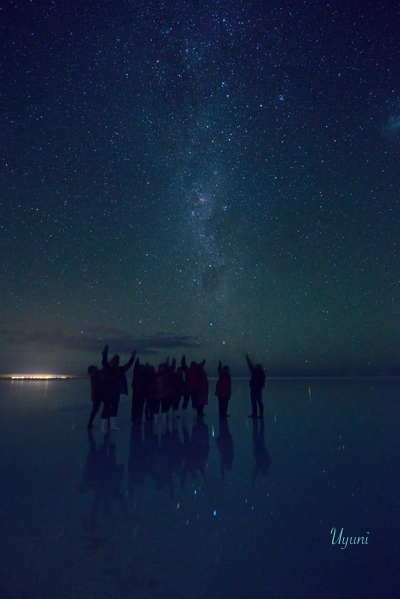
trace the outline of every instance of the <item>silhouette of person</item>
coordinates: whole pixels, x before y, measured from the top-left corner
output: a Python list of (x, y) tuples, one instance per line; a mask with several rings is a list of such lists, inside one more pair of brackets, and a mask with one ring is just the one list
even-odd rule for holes
[(139, 424), (141, 423), (144, 405), (147, 397), (148, 387), (148, 377), (145, 365), (140, 363), (139, 358), (137, 358), (135, 363), (132, 382), (132, 401), (131, 418), (132, 424)]
[(102, 362), (103, 370), (107, 371), (111, 378), (111, 393), (109, 409), (110, 426), (110, 430), (119, 430), (116, 424), (116, 418), (118, 414), (118, 408), (121, 394), (128, 395), (128, 389), (126, 374), (125, 374), (133, 364), (137, 353), (136, 350), (133, 351), (129, 360), (125, 365), (120, 366), (120, 360), (119, 355), (115, 355), (108, 363), (108, 345), (106, 345), (102, 353), (103, 357)]
[(184, 372), (182, 367), (178, 367), (175, 373), (171, 377), (170, 383), (171, 383), (172, 402), (173, 418), (179, 418), (177, 413), (179, 409), (179, 405), (181, 398), (185, 392), (185, 385)]
[(154, 393), (153, 414), (157, 415), (160, 411), (160, 406), (162, 412), (166, 408), (169, 389), (168, 371), (170, 367), (168, 358), (167, 361), (164, 363), (159, 364), (157, 372), (154, 378)]
[(221, 359), (219, 360), (218, 369), (218, 380), (216, 386), (215, 394), (218, 398), (219, 406), (219, 418), (226, 418), (230, 415), (227, 414), (228, 404), (231, 394), (231, 376), (229, 370), (229, 366), (222, 367)]
[(176, 361), (174, 357), (170, 366), (169, 363), (169, 358), (168, 358), (165, 366), (163, 387), (164, 389), (164, 393), (161, 402), (161, 408), (162, 414), (164, 419), (168, 418), (168, 413), (172, 406), (173, 402), (173, 390), (172, 385), (176, 367)]
[(124, 498), (121, 488), (123, 477), (124, 464), (116, 464), (116, 444), (110, 442), (109, 433), (105, 436), (102, 444), (98, 446), (94, 440), (92, 431), (90, 428), (88, 432), (89, 444), (89, 452), (87, 456), (81, 483), (79, 487), (80, 494), (85, 494), (90, 491), (94, 491), (94, 499), (92, 505), (88, 532), (92, 535), (92, 542), (94, 543), (96, 539), (94, 535), (96, 527), (96, 523), (101, 507), (104, 514), (110, 514), (114, 499), (118, 501), (126, 518), (128, 517), (127, 505)]
[(89, 429), (93, 429), (93, 423), (94, 419), (100, 408), (100, 406), (103, 400), (103, 391), (101, 381), (101, 373), (96, 366), (92, 365), (88, 367), (87, 371), (90, 376), (91, 392), (92, 409), (87, 427)]
[(263, 419), (263, 412), (262, 391), (265, 386), (265, 374), (262, 365), (258, 363), (255, 367), (250, 359), (248, 354), (245, 354), (246, 360), (251, 373), (251, 378), (249, 384), (251, 391), (251, 397), (252, 413), (249, 417), (253, 418), (257, 418), (257, 404), (259, 408), (259, 418)]
[(208, 404), (208, 396), (209, 384), (207, 374), (204, 368), (205, 362), (205, 358), (197, 367), (197, 386), (198, 390), (197, 395), (197, 403), (196, 407), (197, 415), (200, 419), (207, 414), (204, 413), (204, 406)]
[[(199, 387), (198, 376), (198, 366), (196, 362), (194, 361), (191, 362), (190, 367), (187, 366), (186, 359), (185, 355), (183, 355), (181, 361), (181, 366), (185, 374), (185, 390), (183, 403), (182, 407), (182, 411), (186, 410), (191, 397), (192, 404), (192, 408), (195, 409), (197, 408), (197, 403)], [(203, 362), (205, 363), (205, 359)]]
[(147, 364), (146, 363), (147, 386), (147, 395), (145, 405), (145, 413), (146, 421), (150, 420), (154, 420), (154, 414), (156, 399), (155, 401), (156, 381), (156, 374), (154, 366)]

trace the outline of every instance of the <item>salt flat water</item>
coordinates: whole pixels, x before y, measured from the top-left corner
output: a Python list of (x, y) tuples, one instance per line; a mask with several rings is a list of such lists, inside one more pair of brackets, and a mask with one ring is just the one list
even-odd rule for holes
[(265, 421), (248, 419), (250, 408), (248, 380), (234, 380), (228, 420), (219, 421), (214, 381), (210, 381), (209, 404), (203, 422), (194, 417), (191, 410), (176, 422), (146, 424), (130, 429), (130, 397), (122, 397), (118, 422), (122, 430), (102, 435), (97, 415), (92, 433), (85, 429), (91, 408), (89, 382), (83, 379), (44, 381), (0, 381), (0, 597), (4, 599), (47, 598), (101, 599), (160, 598), (227, 599), (370, 598), (391, 599), (400, 598), (400, 438), (399, 379), (292, 379), (268, 381), (264, 391)]

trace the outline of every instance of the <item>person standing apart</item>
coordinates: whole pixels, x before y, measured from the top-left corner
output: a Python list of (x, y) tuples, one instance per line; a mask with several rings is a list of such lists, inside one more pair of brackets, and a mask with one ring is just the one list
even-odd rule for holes
[(222, 367), (221, 359), (219, 360), (218, 369), (218, 380), (216, 386), (215, 395), (217, 396), (219, 404), (219, 418), (226, 418), (230, 415), (227, 414), (228, 403), (230, 399), (231, 393), (231, 378), (229, 366), (226, 365)]
[(251, 373), (251, 378), (249, 384), (251, 391), (250, 397), (251, 395), (252, 414), (248, 416), (252, 418), (257, 418), (257, 405), (259, 409), (259, 418), (262, 419), (263, 417), (263, 412), (262, 391), (265, 386), (265, 374), (262, 365), (258, 363), (255, 367), (250, 359), (248, 354), (245, 354), (246, 360)]

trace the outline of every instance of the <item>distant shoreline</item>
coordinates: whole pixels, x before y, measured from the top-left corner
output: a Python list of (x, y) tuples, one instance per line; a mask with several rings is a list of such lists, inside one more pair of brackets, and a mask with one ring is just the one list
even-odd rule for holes
[(64, 375), (65, 374), (59, 375), (45, 375), (23, 374), (5, 374), (0, 376), (0, 380), (32, 380), (36, 381), (59, 380), (66, 380), (83, 378), (87, 378), (89, 375), (68, 375), (70, 374)]
[[(400, 375), (384, 375), (380, 374), (372, 375), (363, 375), (295, 375), (267, 376), (267, 381), (304, 380), (346, 380), (350, 381), (365, 380), (393, 380), (400, 379)], [(60, 380), (83, 379), (89, 378), (87, 374), (73, 374), (51, 375), (16, 374), (14, 374), (7, 374), (3, 375), (0, 375), (0, 380), (23, 381), (49, 381)], [(249, 380), (250, 376), (232, 376), (232, 380)], [(208, 376), (208, 380), (217, 380), (218, 376)]]

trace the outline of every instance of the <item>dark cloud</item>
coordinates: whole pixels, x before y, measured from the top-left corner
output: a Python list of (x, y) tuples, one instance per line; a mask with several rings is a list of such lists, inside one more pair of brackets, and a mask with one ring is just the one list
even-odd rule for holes
[(199, 343), (196, 337), (181, 335), (160, 333), (136, 338), (133, 334), (127, 334), (124, 330), (116, 328), (89, 327), (80, 334), (66, 334), (61, 331), (51, 332), (39, 329), (30, 332), (18, 330), (2, 329), (0, 333), (0, 337), (7, 345), (20, 345), (37, 344), (41, 346), (53, 346), (75, 351), (100, 352), (107, 343), (111, 352), (129, 353), (135, 349), (140, 353), (149, 354), (158, 354), (160, 350), (167, 350), (177, 348), (191, 348), (198, 347)]

